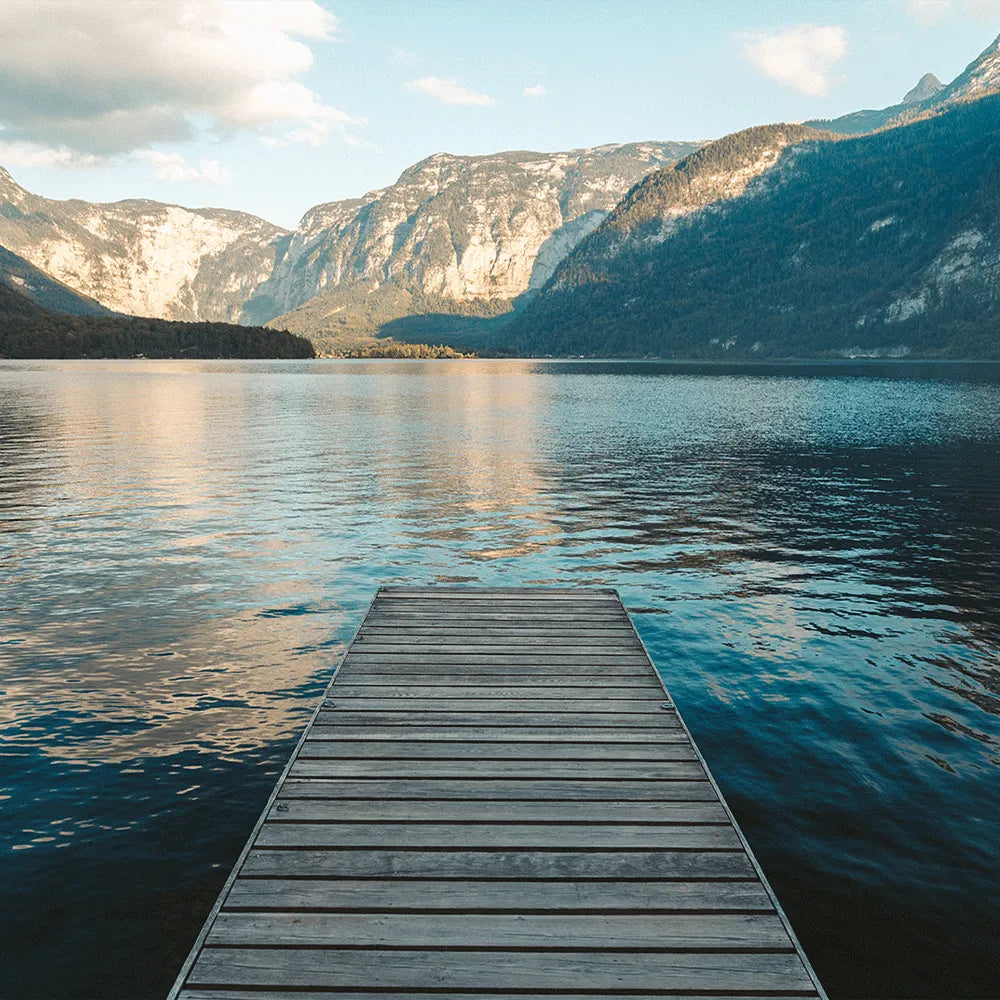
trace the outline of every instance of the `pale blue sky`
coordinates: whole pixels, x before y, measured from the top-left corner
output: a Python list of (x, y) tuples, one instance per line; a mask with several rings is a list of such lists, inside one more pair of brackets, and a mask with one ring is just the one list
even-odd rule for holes
[(928, 70), (948, 83), (1000, 32), (1000, 5), (995, 2), (815, 2), (734, 3), (564, 2), (560, 0), (474, 4), (404, 0), (383, 4), (352, 2), (228, 4), (219, 0), (124, 4), (40, 2), (29, 5), (0, 1), (0, 88), (15, 99), (0, 104), (0, 162), (27, 188), (50, 197), (108, 201), (128, 197), (243, 209), (290, 228), (312, 204), (354, 196), (390, 183), (410, 164), (437, 151), (470, 154), (510, 149), (559, 150), (611, 142), (713, 138), (753, 124), (823, 117), (895, 103)]

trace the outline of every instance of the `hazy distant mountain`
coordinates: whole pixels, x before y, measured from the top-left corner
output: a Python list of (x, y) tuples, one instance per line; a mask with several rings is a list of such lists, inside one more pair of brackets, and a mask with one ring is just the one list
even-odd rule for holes
[(46, 199), (27, 192), (0, 167), (0, 244), (76, 291), (122, 313), (182, 320), (236, 320), (248, 296), (269, 276), (286, 231), (248, 214), (219, 209), (188, 209), (141, 199), (104, 204)]
[(945, 87), (932, 73), (927, 73), (904, 97), (900, 103), (883, 109), (857, 111), (832, 120), (816, 120), (806, 123), (814, 127), (844, 134), (860, 134), (888, 126), (902, 124), (934, 110), (942, 110), (959, 102), (977, 99), (1000, 90), (1000, 35), (953, 81)]
[(794, 125), (751, 129), (708, 145), (676, 166), (647, 177), (558, 268), (552, 279), (504, 335), (523, 352), (689, 356), (788, 356), (910, 353), (952, 356), (1000, 355), (1000, 95), (956, 102), (947, 110), (907, 125), (848, 140)]

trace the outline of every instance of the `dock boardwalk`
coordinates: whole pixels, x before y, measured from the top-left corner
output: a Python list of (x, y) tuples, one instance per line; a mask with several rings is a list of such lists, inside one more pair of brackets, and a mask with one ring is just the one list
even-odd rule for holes
[(824, 997), (808, 962), (660, 681), (615, 590), (384, 587), (378, 593), (171, 993), (174, 1000), (277, 1000), (445, 998), (724, 997)]

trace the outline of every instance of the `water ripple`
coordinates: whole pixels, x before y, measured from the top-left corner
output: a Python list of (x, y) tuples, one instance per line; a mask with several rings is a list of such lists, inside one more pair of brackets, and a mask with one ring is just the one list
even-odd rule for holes
[(983, 996), (994, 992), (1000, 885), (995, 858), (1000, 807), (1000, 369), (985, 365), (718, 366), (557, 362), (377, 363), (0, 363), (0, 776), (0, 923), (8, 957), (0, 971), (0, 995), (141, 997), (164, 994), (377, 583), (608, 584), (620, 590), (830, 992), (835, 996)]

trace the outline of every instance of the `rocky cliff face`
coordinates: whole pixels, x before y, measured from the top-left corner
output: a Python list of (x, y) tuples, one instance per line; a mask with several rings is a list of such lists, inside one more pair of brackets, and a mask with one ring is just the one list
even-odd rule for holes
[(488, 312), (502, 309), (523, 293), (541, 287), (568, 251), (599, 224), (618, 201), (639, 179), (697, 148), (697, 144), (648, 142), (551, 154), (509, 152), (473, 158), (438, 153), (406, 170), (395, 184), (357, 200), (318, 206), (306, 214), (270, 278), (259, 287), (244, 309), (244, 320), (258, 322), (278, 318), (274, 324), (302, 331), (330, 331), (422, 310)]
[[(91, 316), (108, 316), (113, 314), (94, 300), (81, 295), (51, 277), (22, 258), (0, 246), (0, 287), (14, 294), (3, 297), (8, 310), (31, 313), (31, 304), (63, 314)], [(0, 319), (5, 311), (0, 308)]]
[(17, 185), (6, 171), (0, 169), (0, 244), (69, 287), (117, 312), (179, 320), (237, 320), (244, 302), (270, 274), (286, 232), (249, 214), (211, 209), (195, 210), (143, 200), (129, 200), (108, 204), (50, 200), (33, 195)]
[(245, 213), (210, 209), (195, 210), (138, 199), (104, 204), (44, 199), (27, 192), (0, 168), (0, 244), (61, 282), (117, 312), (182, 320), (271, 321), (309, 335), (346, 328), (366, 334), (386, 320), (424, 311), (502, 311), (523, 292), (540, 287), (571, 248), (598, 224), (637, 180), (696, 149), (698, 144), (649, 142), (551, 154), (511, 152), (476, 158), (437, 154), (407, 169), (394, 185), (358, 198), (310, 208), (293, 234)]

